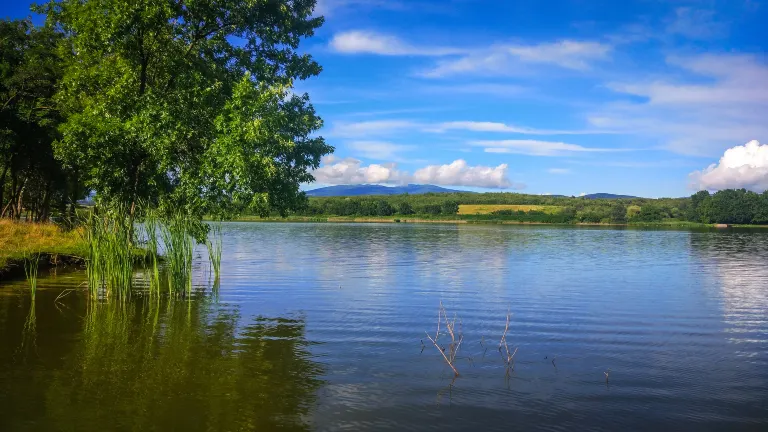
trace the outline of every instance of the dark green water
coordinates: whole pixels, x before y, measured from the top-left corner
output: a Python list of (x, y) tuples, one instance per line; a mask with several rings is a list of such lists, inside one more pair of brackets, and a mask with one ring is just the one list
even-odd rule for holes
[[(81, 289), (54, 301), (64, 290), (78, 287), (85, 278), (80, 271), (42, 277), (31, 321), (30, 300), (22, 281), (0, 285), (0, 431), (202, 430), (648, 430), (767, 430), (768, 418), (768, 232), (629, 230), (582, 228), (376, 224), (231, 224), (225, 224), (221, 282), (217, 295), (211, 294), (204, 248), (197, 259), (196, 294), (192, 300), (151, 300), (139, 292), (128, 302), (91, 303)], [(464, 340), (456, 361), (460, 376), (456, 379), (424, 332), (435, 332), (439, 301), (461, 320)], [(518, 349), (515, 366), (508, 377), (498, 346), (508, 309), (513, 313), (507, 340)]]

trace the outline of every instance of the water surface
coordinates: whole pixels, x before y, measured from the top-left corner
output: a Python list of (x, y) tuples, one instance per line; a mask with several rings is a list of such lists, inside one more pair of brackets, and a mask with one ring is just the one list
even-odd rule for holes
[[(643, 230), (509, 226), (370, 224), (265, 224), (225, 223), (221, 281), (216, 295), (211, 293), (204, 248), (197, 256), (196, 294), (192, 300), (151, 299), (139, 292), (126, 302), (90, 302), (83, 291), (63, 292), (83, 284), (82, 272), (63, 272), (42, 278), (30, 322), (30, 300), (21, 281), (0, 286), (0, 430), (477, 430), (639, 430), (643, 429), (754, 430), (768, 428), (768, 232)], [(464, 340), (455, 365), (461, 375), (456, 379), (424, 332), (435, 334), (439, 302), (461, 322)], [(507, 341), (519, 350), (509, 376), (498, 347), (508, 310), (512, 315)]]

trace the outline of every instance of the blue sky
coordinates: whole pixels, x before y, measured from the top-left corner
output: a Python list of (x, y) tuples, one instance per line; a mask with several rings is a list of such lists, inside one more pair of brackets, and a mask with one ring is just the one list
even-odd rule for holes
[[(320, 185), (351, 183), (428, 183), (473, 190), (499, 190), (576, 195), (581, 193), (610, 192), (656, 197), (690, 195), (692, 180), (720, 169), (725, 151), (753, 140), (768, 142), (768, 64), (765, 53), (768, 43), (768, 3), (756, 0), (552, 0), (530, 1), (452, 0), (319, 0), (317, 13), (326, 16), (326, 24), (301, 47), (316, 58), (325, 69), (320, 76), (297, 84), (297, 91), (307, 91), (326, 125), (320, 133), (337, 149), (315, 173)], [(741, 152), (753, 178), (768, 180), (768, 167), (753, 162), (755, 154)], [(2, 6), (3, 16), (26, 16), (24, 5)], [(722, 175), (734, 187), (746, 181), (730, 172)], [(768, 146), (752, 146), (764, 156), (768, 155)]]

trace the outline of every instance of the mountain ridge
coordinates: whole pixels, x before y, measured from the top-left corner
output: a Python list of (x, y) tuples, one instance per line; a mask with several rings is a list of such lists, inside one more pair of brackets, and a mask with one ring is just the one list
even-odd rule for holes
[[(311, 197), (353, 196), (380, 195), (398, 195), (406, 193), (410, 194), (441, 193), (474, 192), (456, 190), (445, 188), (439, 186), (427, 184), (410, 184), (402, 186), (385, 186), (373, 184), (359, 184), (357, 185), (338, 185), (318, 188), (306, 191), (306, 194)], [(604, 193), (585, 194), (582, 198), (591, 199), (629, 199), (638, 197), (627, 195)], [(554, 197), (566, 197), (566, 195), (551, 195)]]

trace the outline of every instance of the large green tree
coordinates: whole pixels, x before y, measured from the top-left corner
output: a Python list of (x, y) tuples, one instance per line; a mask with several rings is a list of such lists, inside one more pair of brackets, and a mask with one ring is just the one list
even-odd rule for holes
[(67, 203), (72, 204), (84, 194), (78, 183), (76, 172), (64, 169), (54, 157), (52, 143), (58, 138), (57, 127), (62, 120), (53, 100), (62, 76), (62, 62), (57, 49), (63, 36), (49, 27), (35, 27), (27, 20), (1, 20), (0, 25), (0, 216), (19, 218), (26, 209), (29, 219), (46, 220), (54, 209), (62, 210)]
[(309, 55), (297, 51), (301, 40), (312, 35), (324, 20), (311, 16), (316, 0), (54, 0), (40, 9), (48, 15), (48, 23), (67, 36), (61, 48), (69, 57), (58, 101), (66, 118), (60, 129), (62, 136), (56, 146), (56, 154), (69, 168), (78, 169), (104, 205), (125, 208), (133, 218), (139, 202), (168, 213), (181, 211), (191, 217), (213, 214), (224, 217), (246, 210), (266, 215), (271, 209), (283, 212), (302, 203), (303, 197), (298, 184), (314, 180), (308, 172), (319, 165), (320, 158), (333, 150), (315, 132), (323, 125), (306, 96), (291, 92), (293, 81), (317, 75), (322, 69)]

